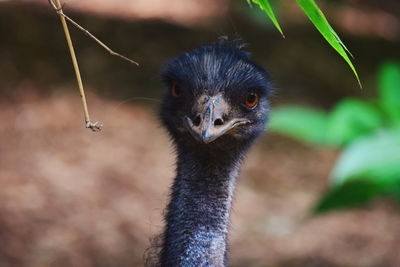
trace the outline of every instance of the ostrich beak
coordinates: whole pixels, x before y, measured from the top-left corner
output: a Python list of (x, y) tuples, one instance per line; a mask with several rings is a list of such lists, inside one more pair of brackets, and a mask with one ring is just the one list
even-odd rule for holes
[(205, 96), (200, 98), (199, 99), (199, 104), (196, 109), (201, 112), (198, 112), (195, 120), (193, 121), (190, 117), (185, 116), (184, 121), (186, 126), (193, 137), (197, 140), (207, 144), (215, 140), (221, 136), (228, 133), (231, 130), (237, 126), (249, 123), (249, 120), (245, 119), (239, 118), (232, 119), (228, 121), (224, 121), (224, 114), (226, 114), (229, 109), (229, 105), (224, 101), (222, 96), (217, 96), (211, 97)]

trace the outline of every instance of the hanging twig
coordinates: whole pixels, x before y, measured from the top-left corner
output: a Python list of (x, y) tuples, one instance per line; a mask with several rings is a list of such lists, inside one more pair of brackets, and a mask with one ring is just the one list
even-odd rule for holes
[(58, 5), (55, 4), (53, 0), (47, 0), (50, 4), (59, 15), (63, 17), (67, 20), (77, 28), (82, 31), (91, 38), (95, 41), (113, 56), (117, 56), (129, 62), (138, 66), (139, 66), (139, 63), (120, 54), (116, 52), (111, 49), (87, 30), (81, 26), (67, 15), (63, 13), (62, 6), (59, 4), (59, 0), (56, 0), (57, 4)]
[(60, 17), (61, 21), (67, 41), (73, 64), (82, 101), (84, 112), (85, 122), (85, 126), (93, 131), (100, 131), (102, 127), (102, 123), (96, 122), (92, 123), (90, 120), (85, 94), (81, 77), (77, 60), (75, 54), (74, 49), (66, 21), (67, 20), (95, 41), (112, 55), (120, 57), (138, 66), (138, 63), (112, 50), (107, 46), (88, 31), (66, 15), (64, 14), (62, 9), (63, 7), (60, 2), (60, 0), (48, 0), (49, 3)]
[(63, 17), (62, 7), (59, 0), (56, 0), (57, 5), (56, 6), (52, 0), (48, 1), (57, 9), (57, 13), (60, 14), (60, 17), (67, 41), (71, 56), (78, 84), (79, 90), (81, 97), (83, 105), (85, 120), (85, 126), (93, 131), (100, 131), (102, 126), (99, 122), (92, 123), (90, 120), (85, 94), (83, 87), (82, 79), (81, 78), (79, 68), (75, 54), (71, 38), (69, 32), (67, 24), (64, 15)]

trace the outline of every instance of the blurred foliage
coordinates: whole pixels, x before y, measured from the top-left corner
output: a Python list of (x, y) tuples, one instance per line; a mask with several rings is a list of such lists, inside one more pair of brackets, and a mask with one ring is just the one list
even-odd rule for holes
[(323, 145), (342, 148), (343, 150), (331, 174), (332, 184), (331, 188), (315, 207), (316, 213), (363, 204), (379, 195), (388, 195), (400, 200), (400, 64), (393, 62), (385, 62), (378, 73), (379, 94), (377, 98), (370, 101), (365, 101), (349, 98), (339, 102), (330, 113), (303, 107), (281, 107), (272, 112), (271, 119), (269, 126), (270, 129), (315, 145)]
[[(351, 54), (338, 35), (331, 26), (323, 13), (317, 5), (314, 0), (296, 0), (297, 4), (301, 7), (304, 12), (313, 24), (321, 34), (337, 53), (345, 60), (352, 70), (357, 79), (357, 80), (361, 88), (361, 83), (357, 72), (354, 66), (349, 57)], [(284, 36), (283, 32), (279, 23), (275, 15), (269, 0), (252, 0), (252, 2), (258, 5), (267, 15), (271, 20), (280, 33)]]

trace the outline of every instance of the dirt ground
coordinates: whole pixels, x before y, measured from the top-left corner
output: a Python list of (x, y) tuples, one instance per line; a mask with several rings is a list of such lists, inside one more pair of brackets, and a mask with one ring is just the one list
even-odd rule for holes
[[(46, 266), (109, 267), (143, 266), (143, 256), (152, 238), (163, 230), (162, 217), (174, 171), (174, 154), (166, 133), (159, 125), (156, 114), (158, 101), (138, 97), (158, 97), (160, 93), (157, 73), (167, 59), (189, 49), (214, 40), (221, 34), (243, 37), (257, 61), (269, 69), (277, 88), (277, 97), (272, 98), (273, 104), (310, 104), (314, 107), (331, 108), (338, 100), (349, 96), (367, 98), (376, 92), (375, 71), (383, 59), (399, 58), (398, 41), (348, 34), (343, 37), (356, 57), (356, 64), (365, 89), (360, 90), (350, 71), (305, 19), (302, 12), (293, 11), (291, 2), (284, 1), (287, 19), (301, 19), (283, 24), (288, 40), (283, 40), (274, 28), (270, 31), (249, 21), (250, 15), (244, 16), (237, 1), (139, 0), (135, 1), (77, 0), (63, 1), (68, 14), (117, 51), (142, 63), (139, 69), (108, 55), (83, 34), (70, 27), (87, 92), (92, 119), (101, 121), (105, 126), (101, 133), (92, 133), (84, 128), (82, 109), (63, 33), (57, 17), (45, 0), (0, 1), (0, 153), (0, 267), (42, 267)], [(230, 266), (315, 267), (400, 267), (400, 216), (398, 207), (383, 199), (357, 210), (336, 212), (319, 216), (311, 216), (310, 211), (328, 185), (329, 172), (337, 156), (337, 151), (311, 147), (287, 138), (267, 132), (252, 149), (243, 167), (236, 192), (230, 234)], [(351, 27), (334, 25), (335, 29), (351, 28), (357, 30), (361, 23), (354, 23), (361, 15), (369, 32), (375, 29), (369, 25), (378, 25), (386, 32), (397, 24), (398, 4), (394, 1), (352, 1)], [(392, 22), (388, 24), (355, 6), (369, 3), (375, 6), (386, 2), (387, 12), (378, 13)], [(334, 16), (350, 14), (340, 9)], [(344, 23), (350, 20), (337, 19)]]
[[(162, 231), (162, 215), (174, 173), (174, 155), (168, 137), (157, 121), (155, 110), (141, 105), (140, 101), (112, 101), (89, 94), (92, 118), (101, 120), (105, 126), (101, 133), (93, 133), (83, 128), (82, 115), (79, 97), (64, 90), (57, 90), (51, 95), (40, 94), (27, 83), (8, 96), (0, 99), (0, 266), (142, 266), (144, 250), (149, 247), (149, 240)], [(282, 137), (267, 133), (253, 148), (244, 165), (235, 198), (230, 239), (231, 266), (388, 266), (400, 266), (399, 246), (400, 242), (400, 215), (394, 207), (382, 200), (362, 209), (312, 217), (309, 212), (328, 183), (327, 176), (336, 156), (336, 151), (312, 148)]]

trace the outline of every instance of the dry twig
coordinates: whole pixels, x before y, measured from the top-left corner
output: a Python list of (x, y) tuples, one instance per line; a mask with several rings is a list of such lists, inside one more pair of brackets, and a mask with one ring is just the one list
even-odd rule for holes
[(111, 49), (96, 37), (87, 30), (81, 26), (67, 15), (63, 13), (62, 7), (59, 3), (59, 0), (56, 0), (57, 4), (58, 5), (55, 4), (53, 0), (48, 0), (48, 1), (53, 8), (59, 15), (63, 17), (67, 20), (73, 25), (95, 41), (113, 56), (117, 56), (129, 62), (138, 66), (139, 66), (139, 63), (116, 52)]
[(98, 39), (88, 31), (81, 26), (73, 20), (63, 13), (62, 6), (59, 0), (55, 0), (56, 2), (55, 4), (53, 0), (48, 0), (50, 5), (54, 8), (55, 11), (59, 14), (64, 31), (66, 37), (72, 60), (75, 72), (82, 101), (84, 111), (85, 121), (85, 126), (93, 131), (101, 131), (102, 123), (96, 122), (92, 123), (90, 120), (85, 94), (81, 77), (77, 60), (75, 54), (74, 49), (66, 21), (67, 20), (95, 41), (112, 55), (120, 57), (138, 66), (138, 63), (120, 54), (115, 52)]

